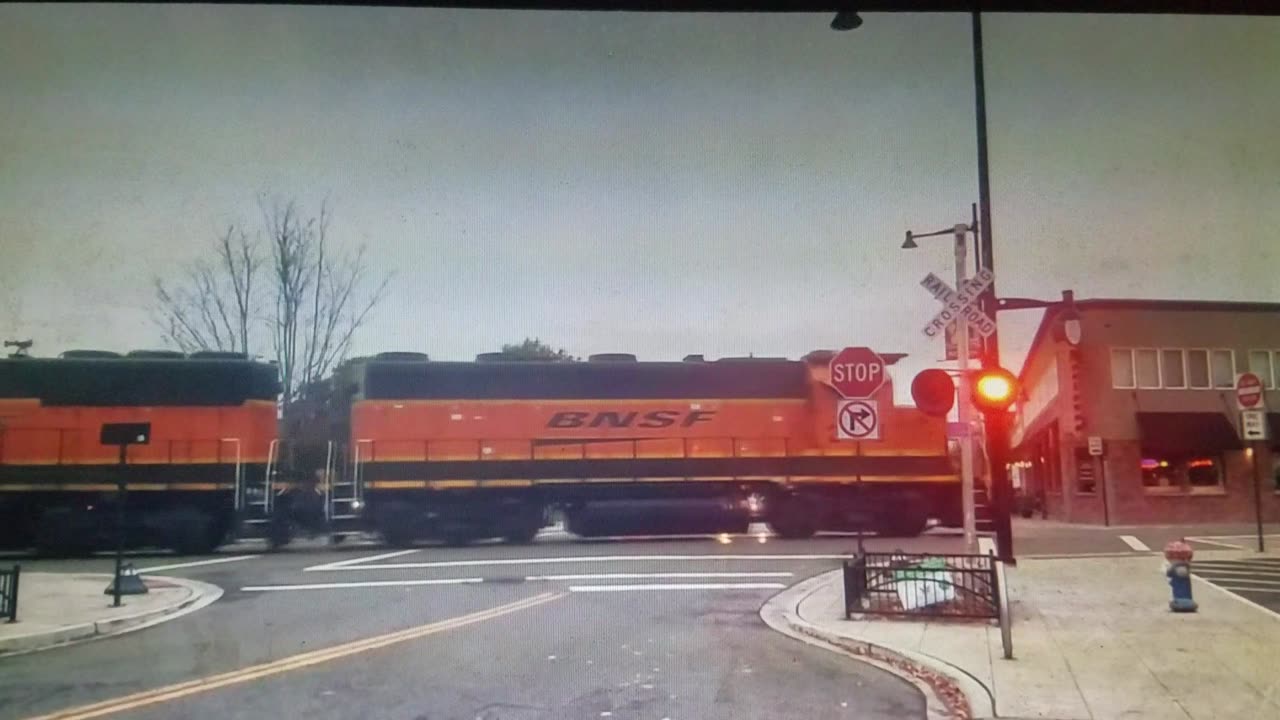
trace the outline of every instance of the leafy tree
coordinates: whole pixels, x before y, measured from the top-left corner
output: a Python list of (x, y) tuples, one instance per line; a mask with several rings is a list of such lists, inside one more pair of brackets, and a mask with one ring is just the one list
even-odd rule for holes
[(500, 352), (502, 359), (520, 361), (554, 361), (573, 362), (578, 360), (562, 348), (556, 349), (537, 338), (526, 338), (520, 344), (504, 344)]

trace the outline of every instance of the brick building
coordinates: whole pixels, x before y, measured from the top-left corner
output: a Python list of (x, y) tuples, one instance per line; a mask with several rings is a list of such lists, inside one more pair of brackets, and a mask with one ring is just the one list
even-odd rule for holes
[[(1262, 507), (1266, 521), (1280, 521), (1280, 334), (1280, 303), (1094, 299), (1075, 302), (1080, 324), (1078, 346), (1070, 344), (1063, 329), (1064, 310), (1046, 310), (1020, 374), (1023, 389), (1014, 424), (1011, 476), (1020, 497), (1038, 500), (1037, 514), (1071, 522), (1109, 524), (1253, 521), (1254, 517), (1253, 455), (1240, 440), (1233, 384), (1237, 372), (1254, 371), (1263, 378), (1270, 438), (1257, 458), (1262, 476)], [(1104, 439), (1105, 457), (1090, 457), (1087, 446), (1090, 435)]]

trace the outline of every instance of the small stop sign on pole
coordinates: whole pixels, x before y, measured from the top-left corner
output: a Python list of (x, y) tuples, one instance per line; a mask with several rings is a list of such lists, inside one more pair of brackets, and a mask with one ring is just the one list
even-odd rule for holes
[(1261, 406), (1263, 399), (1263, 385), (1259, 376), (1251, 371), (1237, 375), (1235, 388), (1238, 405), (1241, 410), (1257, 409)]
[(885, 365), (883, 359), (876, 353), (867, 347), (847, 347), (833, 357), (830, 364), (831, 385), (846, 399), (861, 399), (870, 398), (885, 382)]

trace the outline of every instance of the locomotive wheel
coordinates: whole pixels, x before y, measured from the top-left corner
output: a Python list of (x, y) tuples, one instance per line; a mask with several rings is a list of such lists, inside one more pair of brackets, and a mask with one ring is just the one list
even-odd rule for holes
[(413, 548), (416, 537), (413, 529), (414, 513), (412, 508), (402, 503), (392, 503), (376, 516), (377, 529), (388, 546), (399, 548)]
[(514, 515), (502, 536), (507, 543), (516, 544), (528, 544), (532, 542), (545, 524), (545, 508), (539, 504), (530, 503), (521, 507)]
[(43, 513), (37, 526), (34, 542), (37, 555), (46, 557), (65, 558), (87, 556), (93, 552), (92, 539), (86, 540), (83, 532), (77, 532), (73, 525), (70, 510), (53, 509)]
[(782, 499), (778, 502), (769, 518), (768, 523), (771, 529), (780, 537), (786, 539), (802, 539), (812, 537), (817, 530), (816, 511), (811, 505), (799, 497), (791, 496)]
[(196, 509), (183, 508), (175, 511), (167, 518), (165, 536), (165, 545), (181, 555), (202, 555), (212, 553), (221, 543), (222, 537), (218, 535), (211, 518), (205, 513)]
[(898, 509), (891, 515), (882, 516), (876, 524), (877, 534), (883, 537), (916, 537), (922, 534), (927, 527), (928, 519), (923, 513)]
[(292, 522), (286, 517), (282, 515), (274, 515), (268, 525), (267, 536), (266, 538), (269, 551), (276, 551), (288, 545), (292, 541), (294, 530)]
[(537, 525), (531, 524), (526, 525), (510, 531), (504, 535), (504, 539), (507, 543), (514, 544), (529, 544), (533, 542), (541, 528)]

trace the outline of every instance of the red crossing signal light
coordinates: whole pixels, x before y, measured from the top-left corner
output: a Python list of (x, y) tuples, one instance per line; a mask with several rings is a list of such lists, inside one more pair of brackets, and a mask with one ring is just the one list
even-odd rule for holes
[(1001, 412), (1007, 410), (1017, 398), (1018, 390), (1018, 379), (1010, 372), (1004, 368), (996, 367), (979, 370), (972, 377), (972, 399), (975, 407), (983, 412)]
[(946, 371), (934, 368), (921, 371), (913, 380), (911, 387), (912, 396), (919, 410), (928, 415), (939, 417), (946, 417), (954, 404), (956, 395), (954, 382)]

